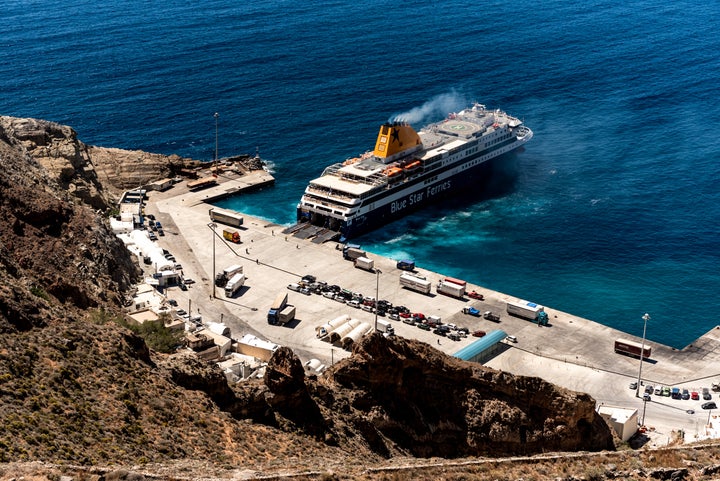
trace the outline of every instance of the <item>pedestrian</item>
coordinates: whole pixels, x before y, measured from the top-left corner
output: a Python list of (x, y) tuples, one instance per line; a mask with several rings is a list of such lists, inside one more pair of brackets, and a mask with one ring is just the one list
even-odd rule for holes
[(256, 264), (260, 265), (259, 264), (259, 259), (256, 259)]
[(441, 344), (439, 339), (437, 339), (438, 346), (439, 345)]
[(249, 249), (248, 248), (244, 249), (246, 250), (246, 254), (249, 254)]
[(296, 245), (296, 249), (299, 249), (299, 245), (297, 243)]

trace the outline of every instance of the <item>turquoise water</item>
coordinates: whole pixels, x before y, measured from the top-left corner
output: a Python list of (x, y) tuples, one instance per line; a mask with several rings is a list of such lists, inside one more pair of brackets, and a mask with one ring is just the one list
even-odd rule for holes
[(458, 277), (641, 335), (643, 312), (650, 312), (649, 339), (681, 348), (716, 325), (713, 306), (720, 284), (718, 244), (720, 208), (718, 182), (720, 105), (716, 102), (720, 7), (711, 3), (643, 1), (617, 2), (488, 2), (478, 5), (458, 1), (405, 3), (328, 1), (323, 3), (289, 2), (177, 1), (169, 5), (131, 0), (104, 2), (5, 1), (1, 18), (3, 60), (0, 64), (0, 115), (43, 118), (72, 126), (85, 143), (212, 159), (215, 151), (215, 112), (219, 112), (219, 156), (258, 151), (273, 164), (277, 186), (224, 204), (279, 223), (293, 223), (296, 205), (307, 182), (321, 173), (324, 166), (372, 148), (379, 125), (394, 115), (420, 108), (425, 115), (418, 125), (434, 120), (475, 100), (523, 118), (536, 135), (524, 150), (507, 157), (487, 190), (430, 208), (359, 239), (367, 250), (394, 258), (413, 257), (421, 267)]

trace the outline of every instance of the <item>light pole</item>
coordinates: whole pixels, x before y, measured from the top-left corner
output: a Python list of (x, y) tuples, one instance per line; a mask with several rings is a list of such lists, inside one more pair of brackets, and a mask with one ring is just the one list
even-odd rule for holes
[(382, 272), (378, 269), (375, 270), (376, 274), (376, 286), (375, 307), (375, 319), (374, 326), (376, 333), (377, 331), (378, 312), (379, 290), (379, 279), (380, 275)]
[(641, 380), (642, 366), (643, 360), (644, 346), (646, 334), (647, 321), (650, 319), (649, 313), (645, 313), (642, 317), (644, 324), (642, 340), (640, 356), (640, 362), (639, 371), (636, 389), (636, 397), (640, 397)]
[(647, 399), (644, 395), (643, 400), (643, 408), (642, 421), (641, 426), (644, 426), (645, 424), (645, 415), (646, 409)]
[(216, 276), (215, 249), (215, 243), (216, 231), (217, 225), (211, 221), (208, 225), (212, 232), (212, 238), (213, 252), (212, 256), (213, 260), (213, 270), (211, 282), (212, 286), (212, 299), (216, 298), (215, 280)]
[(214, 113), (215, 123), (215, 168), (218, 158), (218, 120), (219, 114), (216, 112)]

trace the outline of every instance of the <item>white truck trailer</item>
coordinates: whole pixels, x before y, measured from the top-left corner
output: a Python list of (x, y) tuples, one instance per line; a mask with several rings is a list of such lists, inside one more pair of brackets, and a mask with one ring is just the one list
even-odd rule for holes
[(465, 285), (458, 284), (451, 282), (447, 280), (440, 281), (437, 285), (437, 292), (441, 294), (447, 295), (453, 297), (460, 298), (464, 297), (465, 291)]
[(374, 271), (374, 261), (364, 256), (360, 256), (354, 260), (354, 267), (358, 268), (372, 272)]
[(244, 284), (245, 279), (245, 275), (241, 273), (237, 273), (229, 280), (225, 287), (225, 297), (233, 297), (237, 292)]
[(535, 303), (523, 300), (518, 301), (507, 301), (507, 312), (512, 315), (533, 321), (537, 320), (540, 312), (544, 312), (544, 307)]
[(431, 282), (426, 280), (406, 273), (402, 273), (399, 279), (400, 285), (408, 289), (423, 293), (424, 294), (430, 294), (432, 285)]
[(377, 321), (377, 331), (383, 333), (384, 336), (387, 337), (394, 335), (394, 328), (391, 323), (385, 320), (379, 319)]

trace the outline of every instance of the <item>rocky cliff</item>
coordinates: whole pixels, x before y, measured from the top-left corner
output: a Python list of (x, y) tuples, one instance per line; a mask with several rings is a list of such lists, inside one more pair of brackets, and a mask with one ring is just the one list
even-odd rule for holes
[(352, 357), (337, 364), (323, 378), (305, 377), (301, 363), (287, 347), (279, 350), (270, 362), (265, 378), (230, 388), (219, 370), (187, 354), (166, 356), (151, 352), (142, 340), (113, 322), (124, 296), (140, 274), (132, 258), (109, 229), (104, 215), (119, 188), (162, 178), (190, 160), (103, 149), (85, 146), (71, 128), (37, 120), (0, 117), (0, 411), (0, 460), (36, 460), (93, 465), (113, 463), (205, 460), (267, 472), (364, 466), (397, 456), (454, 458), (462, 456), (535, 453), (552, 450), (596, 450), (613, 448), (609, 430), (595, 413), (589, 396), (564, 390), (535, 378), (517, 377), (447, 357), (424, 343), (372, 336), (355, 345)]

